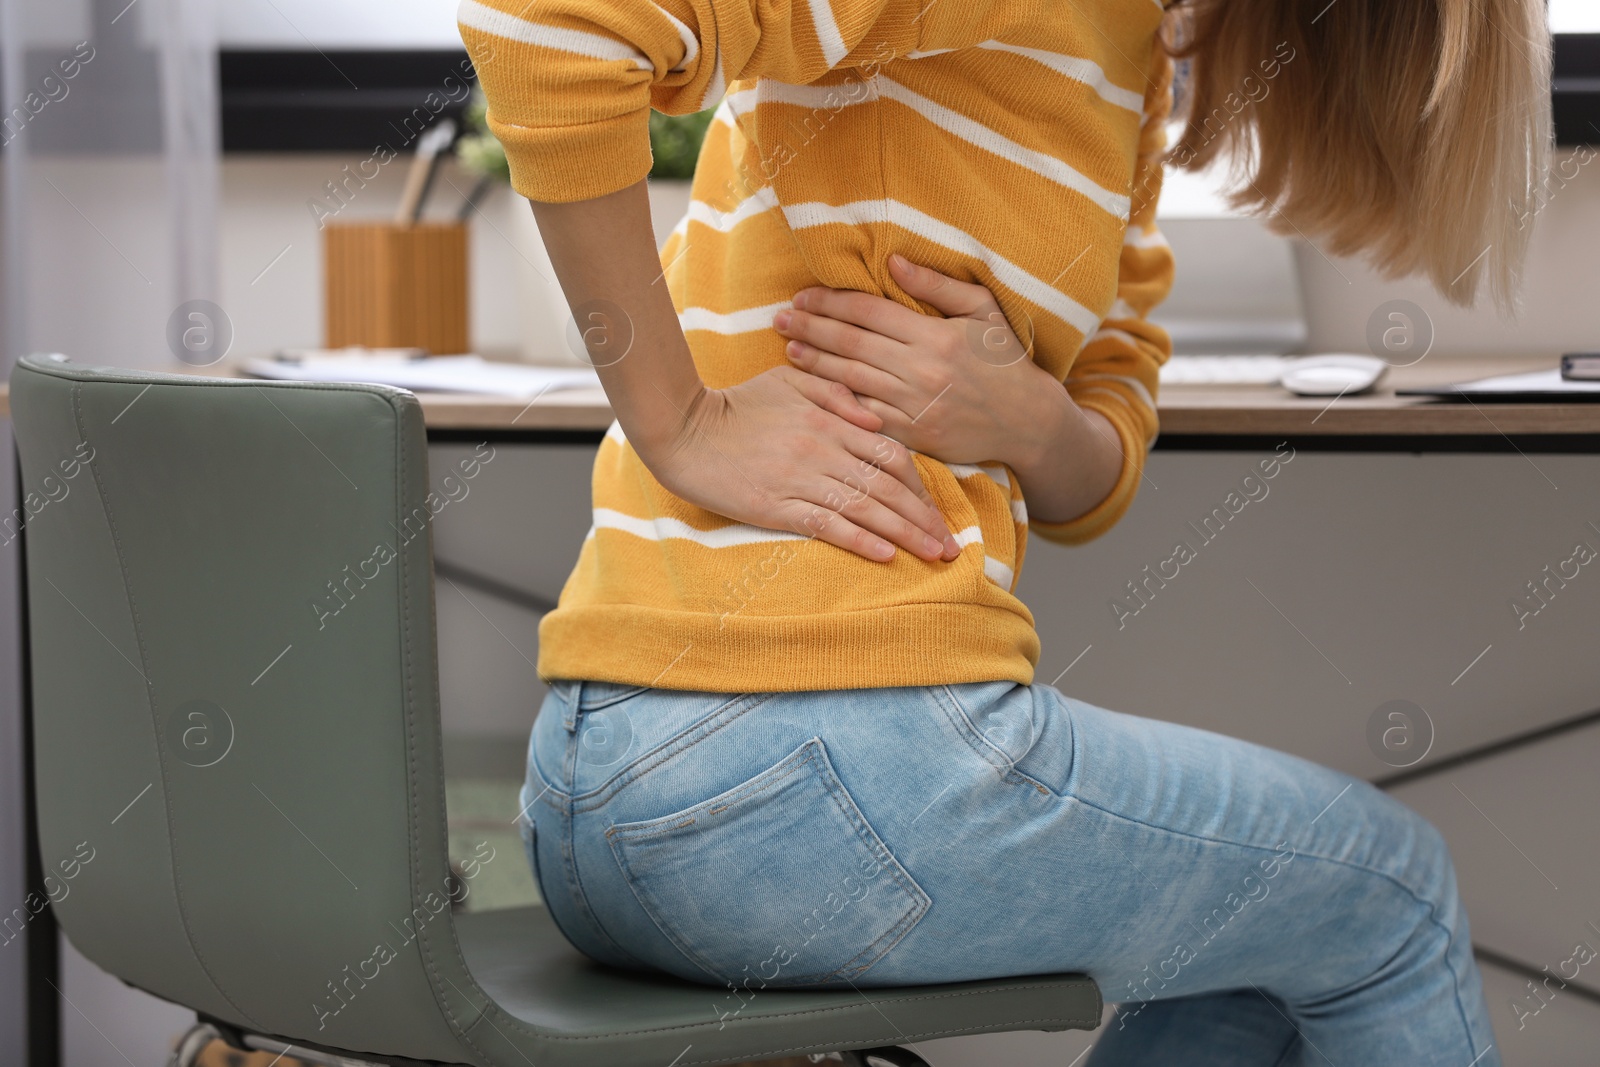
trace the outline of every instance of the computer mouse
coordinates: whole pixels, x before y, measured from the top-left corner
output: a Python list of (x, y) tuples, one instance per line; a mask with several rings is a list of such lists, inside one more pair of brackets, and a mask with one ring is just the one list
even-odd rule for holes
[(1389, 365), (1382, 360), (1369, 355), (1349, 354), (1320, 354), (1299, 358), (1290, 363), (1282, 373), (1280, 383), (1291, 392), (1303, 396), (1328, 396), (1357, 394), (1370, 389), (1382, 378)]

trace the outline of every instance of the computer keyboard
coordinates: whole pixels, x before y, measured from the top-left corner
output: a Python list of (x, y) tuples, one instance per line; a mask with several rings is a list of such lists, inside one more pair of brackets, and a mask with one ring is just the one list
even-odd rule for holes
[(1277, 383), (1284, 370), (1296, 357), (1273, 355), (1174, 355), (1160, 368), (1159, 381), (1162, 385), (1191, 385), (1214, 384), (1221, 385), (1272, 384)]

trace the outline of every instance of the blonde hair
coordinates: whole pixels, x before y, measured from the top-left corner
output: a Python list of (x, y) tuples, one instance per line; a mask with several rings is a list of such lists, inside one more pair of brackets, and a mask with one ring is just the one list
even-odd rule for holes
[(1511, 308), (1537, 204), (1543, 191), (1552, 135), (1550, 107), (1550, 42), (1543, 0), (1173, 0), (1163, 32), (1168, 51), (1189, 69), (1179, 103), (1187, 127), (1167, 157), (1170, 165), (1198, 171), (1223, 152), (1233, 159), (1230, 194), (1234, 207), (1266, 216), (1275, 232), (1301, 235), (1331, 255), (1364, 254), (1386, 277), (1423, 273), (1452, 303), (1472, 304), (1485, 284), (1500, 307)]

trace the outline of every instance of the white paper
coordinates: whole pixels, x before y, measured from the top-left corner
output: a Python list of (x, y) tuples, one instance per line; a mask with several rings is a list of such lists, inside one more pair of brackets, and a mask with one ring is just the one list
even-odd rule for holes
[(1600, 381), (1569, 380), (1562, 378), (1558, 368), (1540, 371), (1491, 377), (1448, 386), (1450, 390), (1467, 393), (1526, 392), (1591, 392), (1600, 391)]
[(421, 391), (455, 392), (525, 398), (562, 390), (600, 387), (599, 377), (592, 368), (562, 368), (493, 362), (471, 355), (409, 359), (393, 359), (362, 357), (308, 357), (296, 362), (262, 359), (244, 361), (243, 370), (253, 376), (282, 380), (374, 383)]

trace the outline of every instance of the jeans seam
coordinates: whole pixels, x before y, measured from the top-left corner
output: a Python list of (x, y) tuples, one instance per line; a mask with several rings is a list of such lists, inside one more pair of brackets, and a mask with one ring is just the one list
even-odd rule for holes
[(874, 842), (883, 849), (892, 864), (881, 864), (911, 901), (912, 907), (892, 928), (827, 977), (840, 975), (854, 963), (883, 944), (883, 950), (875, 955), (870, 963), (852, 971), (853, 977), (859, 977), (885, 956), (921, 919), (931, 907), (931, 898), (913, 878), (872, 826), (843, 785), (827, 756), (825, 744), (819, 739), (813, 739), (817, 747), (814, 758), (818, 758), (824, 786), (830, 797), (853, 827), (859, 840), (871, 850)]
[[(584, 793), (571, 796), (574, 814), (596, 810), (607, 802), (623, 787), (690, 747), (699, 743), (745, 714), (778, 694), (742, 694), (731, 697), (701, 719), (660, 744), (601, 785)], [(730, 709), (735, 709), (713, 727), (705, 728), (707, 724)], [(692, 736), (703, 729), (701, 736)]]
[(634, 686), (609, 698), (592, 703), (586, 703), (579, 698), (575, 708), (576, 714), (581, 715), (585, 713), (604, 709), (652, 690), (652, 686)]
[[(570, 897), (578, 917), (593, 935), (617, 952), (622, 958), (633, 961), (641, 967), (646, 965), (623, 947), (602, 925), (590, 906), (584, 884), (577, 868), (575, 838), (576, 810), (570, 796), (558, 810), (562, 825), (562, 832), (559, 839), (562, 852), (564, 873)], [(574, 780), (580, 736), (576, 731), (568, 735), (563, 758), (564, 773), (569, 783)]]
[[(667, 833), (693, 823), (695, 817), (687, 817), (687, 821), (673, 821), (683, 818), (686, 813), (673, 813), (654, 821), (657, 825), (636, 831), (620, 829), (618, 823), (606, 828), (605, 835), (609, 840), (615, 838), (644, 840)], [(778, 784), (792, 777), (807, 764), (813, 762), (815, 756), (809, 753), (803, 758), (793, 763), (757, 786), (727, 799), (726, 804), (730, 805), (751, 798), (769, 790)], [(690, 811), (703, 806), (710, 801), (702, 801), (685, 810)], [(789, 762), (787, 758), (775, 766), (782, 767), (784, 762)], [(811, 746), (809, 740), (805, 748)]]
[[(1107, 816), (1162, 832), (1208, 844), (1224, 845), (1258, 851), (1273, 852), (1276, 846), (1262, 845), (1219, 837), (1208, 837), (1156, 824), (1113, 811), (1092, 801), (1070, 795), (1069, 799), (1101, 812)], [(1294, 855), (1339, 865), (1379, 877), (1394, 884), (1414, 899), (1432, 908), (1432, 903), (1397, 877), (1384, 871), (1359, 863), (1330, 856), (1321, 855), (1297, 849)]]
[[(1454, 996), (1469, 1048), (1476, 1050), (1476, 1042), (1461, 997), (1460, 978), (1448, 952), (1454, 945), (1454, 933), (1438, 918), (1436, 902), (1428, 899), (1393, 875), (1359, 863), (1297, 850), (1296, 856), (1344, 867), (1380, 878), (1392, 884), (1426, 908), (1429, 922), (1443, 931), (1446, 939), (1445, 964), (1451, 975)], [(1075, 801), (1117, 819), (1204, 843), (1225, 845), (1257, 851), (1273, 852), (1272, 847), (1233, 841), (1229, 839), (1205, 837), (1161, 826), (1115, 812), (1093, 802), (1074, 796)]]
[[(825, 745), (815, 736), (797, 751), (807, 753), (796, 761), (792, 755), (768, 770), (783, 769), (756, 787), (726, 799), (728, 805), (756, 796), (793, 777), (809, 764), (820, 779), (827, 798), (840, 810), (858, 841), (867, 848), (909, 900), (910, 907), (892, 926), (849, 960), (829, 972), (797, 976), (790, 981), (796, 984), (816, 984), (838, 976), (860, 977), (901, 940), (931, 908), (931, 897), (919, 886), (859, 810), (827, 760)], [(694, 965), (720, 981), (727, 981), (661, 924), (641, 895), (620, 846), (630, 840), (647, 840), (681, 828), (695, 821), (685, 814), (718, 798), (713, 797), (679, 813), (662, 817), (659, 825), (633, 833), (613, 825), (604, 832), (614, 857), (628, 887), (642, 909), (665, 938)], [(856, 962), (880, 947), (884, 946), (866, 966), (853, 967)]]
[[(563, 791), (547, 780), (538, 767), (536, 762), (530, 760), (529, 764), (533, 774), (544, 787), (535, 798), (535, 802), (542, 800), (547, 796), (552, 798), (548, 803), (559, 811), (561, 806), (571, 800), (570, 794)], [(561, 803), (557, 803), (558, 798)]]
[[(970, 718), (964, 705), (947, 683), (936, 687), (945, 693), (954, 705), (958, 731), (962, 733), (965, 741), (987, 764), (1002, 772), (1002, 780), (1011, 784), (1030, 785), (1056, 797), (1063, 797), (1067, 795), (1059, 793), (1020, 769), (1016, 761), (982, 735)], [(1001, 762), (997, 764), (985, 756), (983, 750), (976, 748), (980, 744), (989, 751), (997, 754)]]

